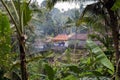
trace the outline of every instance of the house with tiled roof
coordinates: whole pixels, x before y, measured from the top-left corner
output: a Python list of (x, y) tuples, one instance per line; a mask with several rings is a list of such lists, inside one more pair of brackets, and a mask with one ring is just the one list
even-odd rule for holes
[(52, 39), (54, 43), (54, 46), (57, 46), (55, 47), (59, 46), (60, 48), (60, 46), (64, 47), (68, 47), (68, 44), (67, 44), (69, 37), (67, 34), (59, 34)]
[[(53, 40), (55, 46), (61, 46), (74, 48), (76, 44), (76, 48), (85, 48), (86, 44), (86, 40), (88, 39), (88, 34), (86, 33), (76, 33), (78, 34), (73, 33), (68, 35), (66, 34), (60, 34), (54, 37)], [(96, 40), (93, 41), (97, 44), (100, 44), (100, 42)]]
[(80, 46), (85, 46), (85, 45), (87, 38), (87, 34), (75, 34), (73, 33), (68, 35), (66, 34), (60, 34), (54, 37), (53, 40), (55, 46), (63, 46), (67, 47), (73, 45), (73, 47), (75, 43), (76, 44)]

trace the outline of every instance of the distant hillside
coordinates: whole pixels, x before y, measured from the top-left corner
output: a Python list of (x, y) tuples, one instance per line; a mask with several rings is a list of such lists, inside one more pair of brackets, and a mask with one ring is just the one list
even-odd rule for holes
[[(88, 2), (91, 1), (95, 1), (93, 0), (86, 0), (84, 1), (83, 2), (83, 3), (80, 3), (80, 8), (76, 9), (77, 8), (70, 9), (67, 11), (63, 11), (61, 12), (58, 8), (54, 8), (50, 11), (51, 12), (47, 11), (46, 6), (46, 1), (43, 1), (41, 4), (41, 6), (36, 5), (38, 6), (38, 8), (42, 11), (40, 12), (34, 13), (35, 17), (39, 20), (37, 21), (33, 20), (33, 23), (35, 27), (35, 33), (37, 36), (52, 35), (54, 36), (58, 34), (63, 33), (66, 31), (67, 31), (65, 27), (64, 29), (62, 28), (66, 26), (65, 25), (69, 23), (69, 24), (71, 23), (75, 23), (76, 20), (79, 19), (80, 16), (84, 8), (87, 3)], [(75, 25), (73, 25), (71, 26), (73, 30), (72, 31), (74, 32), (76, 28), (75, 29)], [(87, 1), (86, 4), (85, 1), (86, 1)], [(84, 5), (82, 4), (84, 3)]]

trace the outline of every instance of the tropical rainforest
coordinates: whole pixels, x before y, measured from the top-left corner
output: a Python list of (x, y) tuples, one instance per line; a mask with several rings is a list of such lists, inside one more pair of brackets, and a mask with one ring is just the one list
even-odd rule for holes
[[(38, 4), (37, 0), (0, 0), (0, 80), (120, 80), (120, 0), (45, 0), (40, 4)], [(66, 2), (70, 4), (73, 3), (79, 5), (79, 8), (68, 9), (67, 11), (61, 10), (53, 6), (60, 3), (64, 3)], [(66, 37), (61, 37), (56, 39), (56, 35), (57, 36), (62, 34)], [(73, 36), (75, 37), (70, 37)]]

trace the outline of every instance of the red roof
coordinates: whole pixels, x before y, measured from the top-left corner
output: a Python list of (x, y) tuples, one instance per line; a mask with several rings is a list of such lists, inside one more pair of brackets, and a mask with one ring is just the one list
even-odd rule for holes
[(52, 39), (54, 40), (52, 41), (64, 41), (68, 40), (68, 35), (64, 34), (60, 34), (58, 35)]
[(73, 40), (77, 39), (75, 40), (87, 40), (87, 34), (76, 34), (72, 35), (69, 39)]

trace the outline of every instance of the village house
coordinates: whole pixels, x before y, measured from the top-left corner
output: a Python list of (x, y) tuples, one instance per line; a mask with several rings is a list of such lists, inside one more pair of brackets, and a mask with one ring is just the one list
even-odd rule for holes
[(59, 50), (61, 46), (63, 47), (67, 47), (65, 48), (69, 47), (73, 48), (76, 43), (77, 47), (79, 47), (84, 48), (86, 43), (87, 38), (87, 34), (75, 34), (73, 33), (68, 35), (66, 34), (60, 34), (54, 37), (53, 39), (54, 45), (55, 47), (59, 47)]
[[(68, 35), (66, 34), (59, 34), (53, 38), (54, 46), (56, 47), (62, 47), (60, 46), (64, 47), (68, 48), (66, 47), (74, 48), (76, 44), (76, 48), (82, 49), (86, 47), (86, 41), (88, 38), (88, 34), (86, 33), (76, 33), (78, 34), (73, 33)], [(94, 40), (95, 43), (99, 45), (100, 45), (100, 42), (98, 40)], [(59, 49), (60, 49), (61, 48), (59, 48)]]

